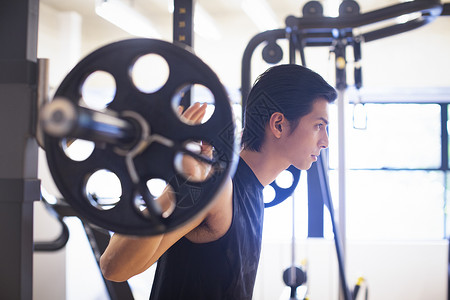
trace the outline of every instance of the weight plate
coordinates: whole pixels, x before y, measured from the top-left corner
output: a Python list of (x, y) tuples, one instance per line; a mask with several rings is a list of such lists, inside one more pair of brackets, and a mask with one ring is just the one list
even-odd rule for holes
[(265, 208), (273, 207), (274, 206), (279, 204), (288, 198), (295, 190), (298, 184), (300, 177), (301, 171), (293, 166), (291, 165), (286, 171), (290, 172), (292, 175), (292, 184), (289, 186), (285, 188), (281, 187), (278, 185), (276, 180), (271, 183), (270, 185), (274, 190), (275, 194), (273, 199), (271, 201), (267, 202), (264, 203)]
[[(65, 199), (81, 217), (105, 229), (124, 234), (135, 235), (156, 235), (173, 230), (189, 221), (210, 204), (225, 181), (235, 170), (238, 150), (235, 135), (235, 126), (231, 106), (225, 90), (215, 73), (195, 55), (183, 48), (167, 42), (150, 39), (130, 39), (107, 45), (91, 53), (77, 64), (65, 78), (55, 93), (55, 98), (62, 97), (78, 105), (82, 104), (82, 87), (89, 75), (101, 70), (113, 76), (116, 86), (115, 95), (106, 108), (120, 116), (139, 115), (147, 124), (151, 137), (159, 137), (142, 149), (130, 160), (130, 156), (113, 144), (96, 143), (91, 154), (85, 159), (80, 161), (70, 158), (64, 148), (65, 140), (45, 134), (45, 146), (49, 167), (55, 182)], [(208, 88), (214, 98), (214, 112), (204, 124), (190, 125), (182, 122), (174, 109), (173, 98), (184, 86), (198, 84)], [(167, 63), (169, 74), (167, 80), (160, 89), (150, 92), (143, 92), (135, 86), (130, 71), (137, 59), (147, 54), (155, 54), (163, 58)], [(176, 167), (176, 158), (182, 153), (197, 156), (188, 150), (186, 145), (193, 141), (205, 141), (213, 147), (213, 157), (209, 161), (212, 174), (203, 181), (192, 181), (184, 176)], [(160, 179), (170, 184), (175, 198), (174, 208), (169, 215), (163, 216), (142, 211), (142, 207), (151, 206), (152, 197), (144, 197), (146, 183), (153, 179)], [(92, 186), (98, 188), (98, 183), (91, 179), (99, 172), (116, 176), (107, 177), (107, 189), (112, 190), (114, 181), (118, 182), (118, 193), (110, 199), (101, 199), (97, 192), (91, 192)], [(138, 184), (130, 172), (130, 164), (139, 178)]]

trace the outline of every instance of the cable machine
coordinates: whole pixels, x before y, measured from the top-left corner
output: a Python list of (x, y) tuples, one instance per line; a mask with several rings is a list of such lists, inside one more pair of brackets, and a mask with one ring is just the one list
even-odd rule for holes
[[(423, 26), (431, 22), (441, 15), (449, 15), (450, 4), (443, 4), (439, 1), (435, 0), (405, 2), (362, 14), (358, 2), (351, 0), (343, 0), (339, 7), (339, 16), (335, 18), (323, 16), (323, 7), (319, 1), (311, 1), (306, 3), (302, 9), (303, 17), (288, 16), (285, 20), (286, 28), (271, 30), (258, 34), (252, 38), (245, 49), (242, 61), (241, 77), (242, 107), (245, 108), (247, 99), (251, 86), (251, 59), (256, 48), (261, 44), (265, 45), (262, 51), (262, 57), (268, 64), (277, 64), (283, 59), (283, 49), (277, 44), (277, 40), (289, 40), (289, 63), (295, 63), (296, 53), (300, 55), (302, 65), (306, 67), (306, 60), (304, 52), (305, 47), (316, 47), (325, 46), (330, 48), (330, 52), (334, 53), (336, 88), (338, 92), (337, 106), (338, 110), (339, 165), (338, 169), (339, 185), (339, 221), (336, 222), (331, 194), (328, 184), (327, 163), (321, 155), (316, 163), (308, 171), (308, 237), (323, 237), (323, 204), (329, 209), (332, 224), (340, 278), (340, 294), (343, 300), (355, 299), (359, 289), (359, 282), (352, 293), (349, 288), (345, 270), (345, 182), (346, 178), (344, 119), (345, 93), (347, 86), (346, 61), (346, 51), (348, 46), (353, 47), (354, 65), (354, 78), (355, 88), (359, 90), (362, 86), (361, 51), (361, 44), (406, 32)], [(413, 13), (419, 13), (418, 17), (401, 24), (388, 25), (379, 29), (356, 33), (354, 29), (363, 30), (365, 26), (382, 22)], [(295, 271), (295, 260), (288, 272), (292, 276), (284, 281), (291, 289), (291, 299), (296, 299), (296, 288), (306, 281), (306, 275), (301, 272)], [(272, 203), (280, 203), (292, 194), (298, 182), (298, 180), (289, 188), (289, 192), (281, 193), (276, 193), (275, 198), (265, 207), (270, 207)], [(294, 178), (299, 178), (301, 172), (293, 167), (292, 171)], [(302, 280), (297, 280), (294, 276), (300, 276)], [(272, 186), (277, 187), (276, 182), (272, 182)], [(296, 251), (294, 245), (291, 251)], [(242, 119), (244, 120), (244, 109)]]

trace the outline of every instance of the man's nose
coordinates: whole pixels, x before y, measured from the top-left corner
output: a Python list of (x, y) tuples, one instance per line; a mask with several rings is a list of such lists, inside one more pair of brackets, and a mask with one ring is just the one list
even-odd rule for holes
[(319, 146), (321, 149), (325, 149), (328, 148), (329, 143), (328, 134), (326, 131), (322, 136), (320, 140), (319, 141)]

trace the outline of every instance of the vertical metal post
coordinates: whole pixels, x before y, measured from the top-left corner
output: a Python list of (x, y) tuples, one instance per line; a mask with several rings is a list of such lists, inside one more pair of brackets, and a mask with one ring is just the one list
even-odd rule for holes
[(173, 26), (173, 41), (187, 45), (191, 47), (193, 46), (193, 0), (174, 0)]
[(295, 33), (291, 32), (290, 31), (289, 38), (289, 64), (295, 64), (296, 62), (296, 37)]
[[(189, 47), (193, 47), (193, 10), (194, 6), (193, 4), (193, 0), (174, 0), (173, 27), (173, 41), (175, 44), (180, 43)], [(186, 108), (190, 106), (191, 102), (190, 90), (187, 90), (181, 100), (180, 105)]]
[(441, 105), (440, 103), (441, 117), (441, 137), (442, 142), (441, 149), (441, 169), (444, 170), (448, 170), (449, 168), (449, 162), (448, 155), (449, 157), (448, 149), (449, 151), (448, 142), (449, 141), (448, 134), (447, 124), (448, 120), (448, 104), (446, 103), (442, 103)]
[[(338, 178), (339, 194), (338, 225), (342, 243), (342, 263), (345, 270), (346, 262), (346, 160), (345, 137), (345, 112), (346, 104), (344, 96), (347, 85), (346, 80), (346, 39), (337, 39), (334, 51), (335, 52), (336, 80), (336, 85), (338, 92), (337, 106), (338, 120)], [(344, 295), (345, 300), (345, 291), (341, 287), (340, 294), (340, 299)]]
[(33, 216), (33, 201), (40, 199), (40, 184), (37, 178), (38, 146), (33, 136), (36, 122), (35, 118), (36, 110), (36, 87), (37, 37), (39, 0), (16, 0), (14, 1), (0, 1), (0, 136), (2, 143), (0, 150), (0, 239), (3, 243), (0, 249), (0, 294), (2, 299), (32, 299)]
[(291, 285), (291, 290), (290, 297), (296, 300), (296, 296), (297, 286), (294, 286), (297, 280), (296, 277), (295, 253), (296, 248), (295, 242), (296, 244), (295, 225), (295, 192), (294, 192), (291, 197), (292, 203), (292, 227), (291, 248), (291, 259), (290, 276), (292, 287)]
[(346, 227), (346, 168), (345, 145), (345, 106), (344, 91), (338, 90), (337, 110), (338, 112), (338, 146), (339, 150), (338, 159), (338, 177), (339, 193), (338, 224), (344, 244), (343, 249), (345, 253)]
[(308, 237), (313, 238), (324, 238), (324, 200), (321, 193), (320, 186), (319, 175), (316, 162), (311, 167), (307, 172), (308, 198)]
[[(444, 210), (448, 205), (447, 192), (447, 188), (449, 164), (449, 158), (448, 160), (449, 152), (449, 145), (448, 130), (447, 126), (448, 122), (448, 103), (440, 103), (441, 117), (441, 144), (442, 142), (441, 149), (441, 169), (444, 173), (444, 201), (443, 206)], [(444, 234), (443, 238), (448, 240), (447, 223), (448, 221), (447, 214), (444, 213)], [(450, 298), (450, 291), (449, 296)]]

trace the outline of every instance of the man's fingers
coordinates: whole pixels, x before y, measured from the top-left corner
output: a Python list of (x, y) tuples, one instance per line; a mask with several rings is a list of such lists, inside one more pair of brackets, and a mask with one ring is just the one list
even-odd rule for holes
[(201, 149), (201, 153), (209, 157), (213, 157), (212, 156), (213, 147), (209, 144), (203, 141), (202, 140)]
[(193, 117), (193, 121), (197, 123), (200, 123), (204, 117), (206, 112), (207, 104), (205, 103), (203, 103), (195, 113)]
[(184, 111), (183, 116), (187, 119), (191, 119), (191, 118), (195, 112), (198, 108), (199, 107), (199, 103), (195, 103), (189, 107)]
[(203, 118), (206, 112), (207, 105), (206, 103), (202, 104), (201, 104), (197, 102), (196, 103), (189, 107), (182, 115), (184, 118), (194, 123), (200, 123)]
[(183, 106), (178, 106), (178, 111), (177, 109), (178, 116), (181, 116), (183, 112), (184, 108)]
[(206, 107), (207, 107), (206, 103), (203, 104), (198, 106), (198, 107), (193, 113), (190, 119), (194, 122), (196, 123), (200, 123), (202, 120), (206, 112)]

